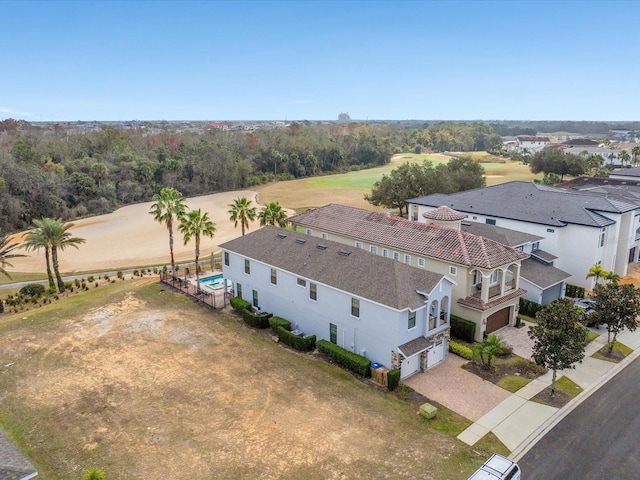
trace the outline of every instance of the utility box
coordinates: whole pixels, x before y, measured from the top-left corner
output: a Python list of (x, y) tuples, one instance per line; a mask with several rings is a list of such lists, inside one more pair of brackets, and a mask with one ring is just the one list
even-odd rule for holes
[(437, 407), (434, 406), (429, 403), (425, 403), (420, 406), (419, 413), (422, 416), (427, 419), (432, 419), (436, 416), (437, 412)]

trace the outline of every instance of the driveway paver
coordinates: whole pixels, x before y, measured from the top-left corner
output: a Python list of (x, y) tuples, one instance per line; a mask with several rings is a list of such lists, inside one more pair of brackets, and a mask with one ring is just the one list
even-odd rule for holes
[(511, 395), (509, 392), (461, 368), (467, 361), (453, 354), (449, 354), (446, 360), (440, 364), (425, 372), (414, 375), (402, 383), (404, 383), (419, 393), (432, 400), (475, 422)]
[(519, 328), (508, 326), (502, 328), (494, 332), (498, 336), (502, 337), (505, 342), (513, 348), (513, 353), (523, 358), (528, 359), (532, 359), (532, 346), (533, 342), (528, 335), (529, 328), (534, 324), (530, 322), (523, 321), (524, 326)]

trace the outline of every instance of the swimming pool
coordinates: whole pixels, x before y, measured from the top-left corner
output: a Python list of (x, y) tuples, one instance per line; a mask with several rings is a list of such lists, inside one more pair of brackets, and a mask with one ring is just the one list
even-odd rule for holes
[[(200, 283), (215, 289), (224, 288), (224, 281), (223, 274), (211, 275), (213, 276), (204, 277), (200, 279)], [(231, 285), (231, 281), (227, 280), (227, 285)]]

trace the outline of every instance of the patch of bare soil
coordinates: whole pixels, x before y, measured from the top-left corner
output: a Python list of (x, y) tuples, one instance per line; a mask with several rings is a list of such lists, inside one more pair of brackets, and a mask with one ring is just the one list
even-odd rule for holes
[(571, 396), (557, 389), (556, 388), (555, 394), (552, 394), (551, 385), (536, 395), (532, 398), (533, 400), (546, 405), (558, 408), (564, 407), (568, 402), (572, 400)]
[(611, 362), (618, 363), (627, 357), (621, 352), (614, 349), (610, 351), (609, 347), (605, 346), (597, 352), (597, 357), (603, 360), (609, 361)]
[(507, 356), (495, 359), (492, 368), (488, 368), (475, 361), (471, 361), (463, 365), (466, 370), (492, 383), (497, 384), (504, 376), (520, 376), (531, 380), (537, 378), (547, 371), (528, 360), (520, 358), (514, 355)]

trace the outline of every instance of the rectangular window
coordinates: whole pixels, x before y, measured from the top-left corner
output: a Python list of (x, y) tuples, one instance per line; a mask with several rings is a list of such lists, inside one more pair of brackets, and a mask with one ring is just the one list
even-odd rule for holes
[(236, 296), (242, 298), (242, 285), (239, 283), (237, 283), (236, 286), (236, 291), (237, 289)]
[(409, 330), (415, 328), (416, 324), (416, 312), (410, 312), (412, 311), (408, 312), (408, 328)]
[(355, 247), (360, 249), (364, 247), (363, 246), (362, 242), (358, 241), (355, 242)]
[(229, 252), (224, 251), (224, 264), (225, 266), (229, 266), (230, 265), (229, 258)]
[(311, 300), (317, 301), (317, 285), (314, 283), (310, 283), (310, 287), (309, 296)]
[(457, 267), (453, 266), (450, 266), (449, 269), (449, 274), (455, 276), (457, 275)]
[(378, 251), (378, 247), (376, 246), (371, 245), (370, 248), (370, 252), (377, 255)]
[(258, 296), (258, 292), (255, 290), (253, 290), (252, 293), (253, 301), (253, 305), (255, 308), (259, 308)]
[(311, 235), (312, 233), (311, 229), (307, 229), (309, 228), (305, 229), (305, 233), (308, 235)]
[(246, 259), (244, 261), (244, 266), (245, 274), (250, 274), (250, 260)]
[(337, 344), (337, 325), (330, 323), (330, 342), (336, 344)]
[(426, 262), (424, 258), (419, 258), (418, 261), (418, 265), (421, 267), (425, 267), (426, 263)]
[(306, 287), (306, 280), (299, 278), (297, 278), (297, 285), (302, 287)]
[(276, 269), (272, 268), (271, 269), (271, 284), (276, 285), (277, 285), (277, 273)]
[(360, 314), (360, 304), (359, 299), (353, 298), (351, 300), (351, 315), (357, 318), (359, 318)]
[(599, 247), (603, 247), (605, 242), (605, 228), (602, 228), (601, 230), (599, 242)]
[(494, 271), (493, 271), (490, 277), (490, 283), (496, 283), (498, 279), (498, 271), (496, 270)]
[(388, 257), (388, 249), (384, 248), (382, 250), (382, 256), (384, 257)]
[(324, 239), (328, 239), (328, 234), (323, 232), (321, 234), (321, 238)]
[(400, 256), (399, 252), (393, 252), (393, 259), (399, 261), (400, 257)]
[(496, 221), (497, 220), (488, 218), (484, 221), (486, 221), (486, 224), (492, 225), (496, 225)]
[(532, 245), (532, 251), (538, 250), (539, 248), (539, 242), (534, 242)]
[(546, 231), (549, 233), (554, 233), (555, 230), (551, 228), (548, 228)]
[(411, 256), (407, 254), (405, 254), (404, 257), (404, 263), (410, 265), (411, 263)]

